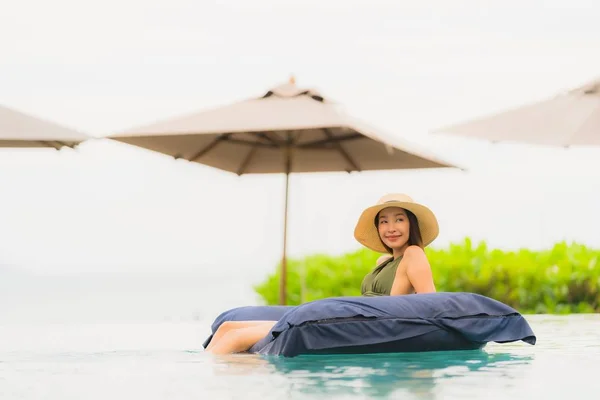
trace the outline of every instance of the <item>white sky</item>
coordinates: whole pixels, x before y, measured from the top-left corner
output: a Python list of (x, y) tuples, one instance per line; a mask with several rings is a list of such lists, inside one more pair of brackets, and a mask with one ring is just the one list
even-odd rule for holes
[[(434, 154), (467, 167), (469, 171), (409, 171), (299, 175), (291, 176), (289, 251), (292, 256), (319, 251), (337, 253), (359, 248), (351, 235), (359, 212), (386, 192), (406, 192), (438, 213), (442, 233), (434, 245), (443, 246), (468, 235), (502, 248), (544, 247), (564, 238), (600, 247), (598, 200), (600, 196), (600, 149), (556, 149), (519, 145), (495, 145), (427, 133), (441, 126), (538, 99), (600, 76), (600, 4), (594, 1), (428, 1), (279, 1), (105, 0), (101, 2), (22, 0), (0, 0), (0, 103), (100, 136), (142, 123), (258, 95), (294, 74), (300, 86), (314, 87), (343, 104), (348, 112), (407, 140), (426, 146)], [(236, 176), (197, 164), (174, 161), (162, 155), (105, 140), (87, 142), (76, 151), (0, 149), (0, 263), (40, 272), (116, 271), (171, 271), (235, 266), (251, 274), (270, 270), (280, 256), (282, 239), (283, 175)]]

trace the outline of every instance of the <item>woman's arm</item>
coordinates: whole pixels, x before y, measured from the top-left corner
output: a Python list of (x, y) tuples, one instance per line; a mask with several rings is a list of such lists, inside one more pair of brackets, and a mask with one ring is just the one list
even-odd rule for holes
[[(406, 271), (406, 275), (410, 284), (414, 289), (416, 293), (429, 293), (436, 292), (435, 284), (434, 284), (430, 265), (423, 249), (417, 246), (409, 246), (405, 251), (401, 262), (406, 268), (399, 268), (398, 271)], [(390, 295), (404, 294), (401, 286), (402, 284), (402, 279), (397, 275), (396, 275)]]

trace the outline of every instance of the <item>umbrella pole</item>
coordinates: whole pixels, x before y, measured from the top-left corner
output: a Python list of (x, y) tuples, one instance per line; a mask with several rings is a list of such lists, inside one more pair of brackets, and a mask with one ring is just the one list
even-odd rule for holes
[(286, 286), (287, 280), (287, 232), (288, 208), (289, 188), (289, 172), (286, 172), (285, 177), (285, 194), (284, 217), (283, 247), (283, 252), (281, 269), (280, 276), (279, 305), (286, 305), (287, 290)]
[(290, 140), (290, 136), (288, 133), (287, 138), (288, 145), (287, 143), (284, 150), (285, 174), (285, 193), (284, 216), (283, 248), (282, 260), (280, 276), (279, 305), (286, 305), (287, 295), (287, 233), (288, 211), (289, 187), (289, 177), (291, 170), (291, 147), (289, 144)]

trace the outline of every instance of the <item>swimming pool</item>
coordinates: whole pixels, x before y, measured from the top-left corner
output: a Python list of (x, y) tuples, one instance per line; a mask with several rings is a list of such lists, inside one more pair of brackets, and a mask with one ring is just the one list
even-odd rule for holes
[(596, 398), (600, 387), (600, 315), (542, 316), (526, 316), (539, 339), (535, 347), (521, 342), (506, 344), (490, 344), (482, 351), (346, 356), (302, 356), (291, 359), (251, 355), (209, 356), (199, 348), (206, 332), (206, 321), (145, 323), (0, 325), (0, 399), (133, 399), (296, 399), (338, 398), (435, 399), (563, 399), (576, 395), (580, 398)]

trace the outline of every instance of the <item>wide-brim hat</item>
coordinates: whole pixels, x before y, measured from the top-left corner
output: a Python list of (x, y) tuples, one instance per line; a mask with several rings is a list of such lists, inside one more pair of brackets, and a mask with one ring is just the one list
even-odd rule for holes
[(416, 216), (424, 247), (430, 244), (439, 235), (439, 227), (437, 219), (434, 213), (427, 207), (414, 201), (412, 198), (404, 194), (393, 194), (388, 194), (380, 198), (376, 204), (365, 209), (360, 216), (354, 231), (354, 236), (358, 242), (372, 250), (383, 253), (388, 253), (381, 240), (375, 222), (376, 217), (381, 210), (390, 207), (399, 207), (412, 212)]

